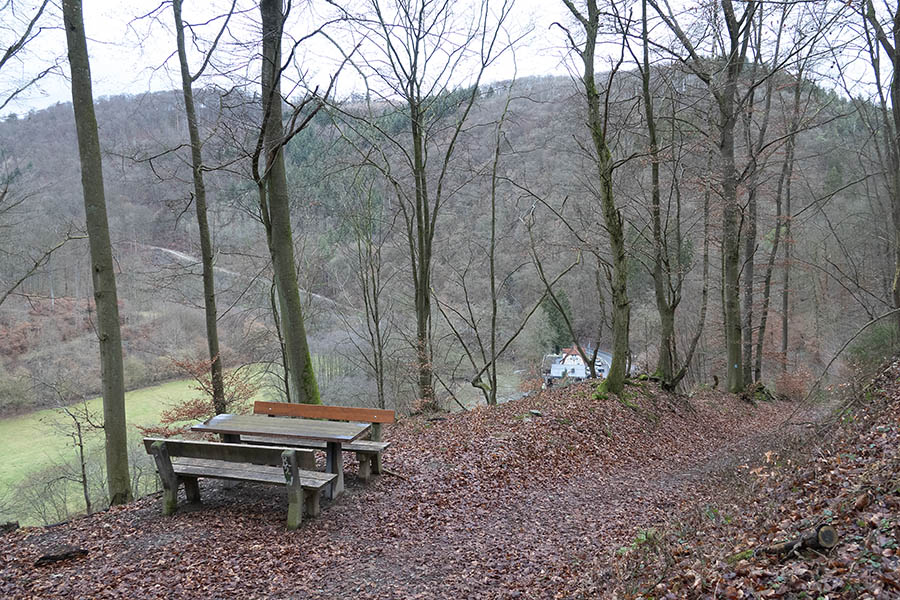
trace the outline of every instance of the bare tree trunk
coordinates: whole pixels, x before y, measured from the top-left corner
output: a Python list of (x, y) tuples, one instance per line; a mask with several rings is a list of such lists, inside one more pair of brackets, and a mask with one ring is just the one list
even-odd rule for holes
[(281, 68), (281, 42), (283, 22), (281, 0), (261, 0), (260, 7), (263, 34), (262, 95), (264, 122), (263, 142), (266, 159), (266, 169), (263, 177), (264, 189), (260, 193), (261, 206), (267, 231), (269, 247), (281, 311), (281, 320), (290, 385), (290, 401), (317, 404), (321, 402), (307, 342), (295, 262), (283, 148), (282, 101), (280, 90)]
[[(872, 31), (877, 42), (890, 60), (889, 96), (890, 102), (886, 101), (883, 92), (879, 90), (879, 108), (882, 112), (884, 124), (882, 135), (885, 147), (888, 190), (891, 202), (891, 213), (893, 229), (894, 267), (891, 289), (892, 300), (895, 308), (900, 308), (900, 79), (900, 12), (900, 8), (894, 3), (884, 3), (889, 12), (891, 27), (890, 31), (885, 31), (880, 22), (872, 0), (866, 0), (864, 6), (860, 6), (861, 15), (866, 29)], [(876, 54), (878, 48), (869, 48), (870, 58), (877, 82), (881, 83), (879, 71), (882, 68)], [(894, 319), (897, 331), (900, 331), (900, 312)], [(868, 31), (866, 37), (870, 40)]]
[(92, 94), (91, 76), (80, 0), (64, 0), (63, 11), (71, 73), (71, 86), (82, 175), (82, 183), (91, 260), (91, 267), (97, 315), (96, 327), (100, 346), (107, 481), (110, 505), (128, 503), (132, 498), (128, 459), (125, 414), (123, 360), (116, 283), (104, 191), (101, 152)]
[[(757, 339), (754, 381), (760, 381), (762, 372), (762, 357), (770, 300), (771, 284), (774, 266), (783, 230), (785, 238), (788, 238), (790, 218), (790, 202), (796, 135), (799, 126), (800, 102), (803, 74), (802, 69), (798, 74), (793, 97), (794, 103), (787, 142), (785, 158), (776, 191), (776, 224), (772, 249), (768, 261), (765, 273), (762, 312)], [(782, 371), (786, 370), (787, 332), (787, 313), (789, 268), (786, 256), (785, 261), (782, 300), (782, 316), (783, 322), (781, 358), (780, 362)], [(786, 255), (789, 241), (785, 239)]]
[(659, 347), (656, 374), (665, 383), (671, 382), (676, 368), (675, 323), (675, 311), (679, 298), (675, 297), (670, 300), (667, 288), (672, 279), (666, 268), (667, 259), (661, 220), (660, 164), (660, 156), (657, 137), (657, 129), (653, 101), (650, 88), (649, 40), (647, 14), (647, 1), (642, 1), (642, 56), (643, 62), (641, 67), (643, 100), (647, 122), (647, 128), (651, 161), (651, 213), (654, 247), (653, 279), (656, 304), (660, 320)]
[(413, 159), (412, 164), (415, 183), (415, 226), (414, 237), (411, 241), (411, 255), (413, 265), (416, 323), (416, 350), (418, 374), (418, 395), (424, 406), (432, 409), (436, 408), (433, 384), (433, 369), (431, 339), (431, 270), (432, 246), (434, 231), (432, 227), (431, 204), (428, 193), (424, 143), (424, 126), (420, 112), (421, 102), (418, 90), (410, 90), (409, 98), (410, 120), (413, 149)]
[(600, 15), (596, 0), (587, 0), (587, 16), (583, 15), (570, 0), (562, 0), (585, 30), (586, 38), (583, 49), (578, 50), (584, 65), (582, 80), (585, 89), (588, 112), (588, 125), (596, 154), (595, 158), (599, 182), (601, 207), (604, 221), (609, 237), (610, 249), (612, 256), (612, 271), (610, 278), (612, 300), (613, 338), (613, 359), (605, 385), (608, 392), (619, 393), (623, 388), (628, 372), (630, 357), (629, 347), (630, 305), (627, 294), (627, 261), (625, 248), (623, 215), (615, 203), (613, 192), (613, 173), (614, 167), (611, 153), (606, 137), (605, 119), (601, 113), (600, 98), (595, 79), (595, 57)]
[(211, 364), (211, 381), (215, 414), (225, 413), (227, 409), (225, 399), (223, 378), (217, 326), (217, 314), (214, 279), (213, 251), (207, 215), (207, 201), (202, 169), (202, 151), (192, 88), (193, 81), (197, 78), (190, 74), (186, 51), (182, 16), (182, 0), (172, 0), (176, 31), (177, 46), (187, 121), (191, 145), (192, 172), (194, 187), (194, 198), (200, 241), (203, 278), (205, 318), (208, 347)]

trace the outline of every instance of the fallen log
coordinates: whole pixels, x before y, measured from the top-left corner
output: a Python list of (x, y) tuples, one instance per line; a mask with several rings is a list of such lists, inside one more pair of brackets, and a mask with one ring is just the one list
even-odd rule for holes
[(42, 556), (35, 561), (34, 566), (38, 567), (66, 560), (74, 558), (78, 558), (88, 555), (88, 550), (69, 545), (64, 545), (54, 548), (48, 553)]
[(764, 548), (763, 552), (770, 554), (785, 555), (793, 551), (804, 549), (829, 550), (837, 545), (838, 539), (837, 531), (831, 525), (823, 524), (815, 528), (804, 533), (796, 538), (775, 544)]

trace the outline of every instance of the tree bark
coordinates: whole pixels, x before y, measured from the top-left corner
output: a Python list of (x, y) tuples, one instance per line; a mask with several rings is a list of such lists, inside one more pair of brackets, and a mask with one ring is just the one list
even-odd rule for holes
[(192, 173), (194, 188), (194, 199), (200, 240), (206, 329), (209, 355), (214, 409), (216, 414), (227, 413), (217, 326), (217, 312), (214, 279), (213, 251), (207, 215), (207, 200), (202, 168), (202, 148), (197, 120), (192, 88), (193, 78), (190, 72), (187, 58), (182, 17), (182, 0), (172, 0), (176, 31), (177, 47), (188, 128), (191, 145)]
[[(760, 381), (762, 373), (762, 357), (770, 300), (771, 284), (775, 260), (782, 237), (787, 238), (790, 219), (790, 203), (796, 134), (799, 126), (800, 102), (803, 74), (799, 71), (795, 86), (793, 99), (794, 103), (786, 147), (785, 158), (776, 191), (776, 224), (772, 249), (768, 261), (765, 273), (762, 312), (757, 339), (754, 380)], [(782, 301), (783, 321), (781, 360), (782, 371), (786, 370), (787, 322), (787, 289), (789, 273), (786, 257), (784, 268), (784, 285)], [(787, 246), (789, 240), (785, 239), (784, 245)]]
[(431, 206), (428, 191), (424, 142), (424, 125), (419, 92), (410, 81), (409, 99), (410, 121), (413, 150), (412, 167), (415, 185), (415, 230), (410, 240), (412, 251), (416, 322), (416, 350), (418, 373), (418, 396), (425, 408), (436, 409), (433, 385), (433, 367), (431, 341), (431, 266), (433, 236)]
[(96, 328), (100, 347), (107, 481), (110, 504), (115, 505), (129, 502), (132, 498), (131, 481), (129, 477), (125, 415), (123, 362), (116, 283), (104, 191), (101, 152), (92, 94), (91, 76), (80, 0), (63, 0), (63, 12), (71, 74), (71, 86), (81, 167), (86, 223), (89, 239), (92, 277), (97, 314)]
[(267, 234), (281, 314), (281, 321), (290, 387), (290, 401), (302, 403), (320, 403), (318, 387), (312, 366), (305, 328), (296, 270), (283, 148), (282, 99), (280, 90), (281, 68), (281, 44), (283, 21), (281, 0), (260, 0), (263, 40), (262, 75), (262, 97), (264, 120), (263, 144), (266, 158), (266, 166), (260, 189), (260, 203)]
[(641, 68), (643, 101), (646, 119), (651, 163), (651, 214), (654, 248), (653, 274), (655, 298), (660, 321), (660, 331), (658, 357), (656, 373), (665, 386), (670, 384), (675, 373), (677, 358), (675, 342), (675, 312), (679, 299), (677, 293), (671, 300), (666, 288), (670, 289), (671, 275), (666, 267), (667, 259), (661, 220), (660, 160), (653, 100), (650, 87), (649, 34), (648, 34), (647, 1), (642, 1), (642, 55), (643, 63)]
[(629, 350), (630, 307), (627, 291), (627, 261), (624, 236), (624, 223), (621, 211), (616, 206), (613, 191), (613, 173), (614, 167), (610, 148), (607, 141), (605, 124), (600, 105), (600, 98), (595, 79), (595, 54), (599, 25), (600, 12), (596, 0), (587, 0), (587, 16), (582, 15), (570, 0), (562, 0), (584, 28), (586, 36), (584, 48), (580, 52), (584, 67), (582, 78), (587, 100), (588, 124), (596, 154), (595, 158), (600, 191), (600, 200), (604, 223), (608, 233), (612, 262), (611, 284), (613, 329), (613, 360), (605, 383), (607, 391), (618, 394), (624, 388), (624, 381), (628, 374)]

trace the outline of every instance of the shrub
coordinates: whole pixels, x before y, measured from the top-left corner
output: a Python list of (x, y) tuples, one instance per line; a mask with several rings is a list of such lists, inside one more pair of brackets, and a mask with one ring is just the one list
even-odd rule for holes
[[(208, 359), (189, 359), (177, 360), (173, 359), (173, 363), (186, 374), (194, 379), (193, 389), (199, 392), (199, 396), (177, 403), (161, 413), (159, 426), (137, 426), (143, 435), (170, 437), (183, 433), (186, 425), (196, 421), (203, 421), (215, 415), (216, 411), (213, 401), (213, 389), (210, 370), (212, 361)], [(234, 413), (248, 412), (250, 402), (259, 388), (251, 382), (252, 373), (244, 368), (223, 371), (223, 378), (225, 401), (225, 412)]]
[(9, 372), (0, 364), (0, 414), (12, 414), (30, 408), (33, 403), (33, 391), (30, 379), (26, 370), (21, 368)]
[(778, 395), (789, 400), (799, 401), (804, 399), (813, 380), (813, 377), (810, 371), (804, 367), (791, 371), (786, 371), (779, 374), (776, 379), (775, 389)]
[(893, 355), (900, 348), (895, 323), (883, 321), (870, 327), (865, 331), (849, 346), (847, 353), (849, 361), (855, 369), (865, 372), (875, 369), (887, 358)]

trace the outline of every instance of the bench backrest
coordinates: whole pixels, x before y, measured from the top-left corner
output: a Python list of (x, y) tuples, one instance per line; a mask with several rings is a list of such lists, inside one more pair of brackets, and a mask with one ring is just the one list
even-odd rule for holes
[(164, 442), (169, 456), (200, 459), (222, 460), (230, 462), (250, 463), (260, 465), (282, 466), (282, 453), (286, 450), (295, 450), (299, 454), (314, 454), (312, 450), (303, 450), (292, 448), (213, 442), (157, 438), (143, 438), (144, 444), (148, 454), (152, 454), (152, 445), (156, 442)]
[(256, 401), (254, 405), (254, 414), (264, 414), (272, 416), (281, 416), (375, 423), (392, 423), (396, 420), (394, 411), (390, 410), (367, 408), (331, 406), (277, 402), (268, 402)]

